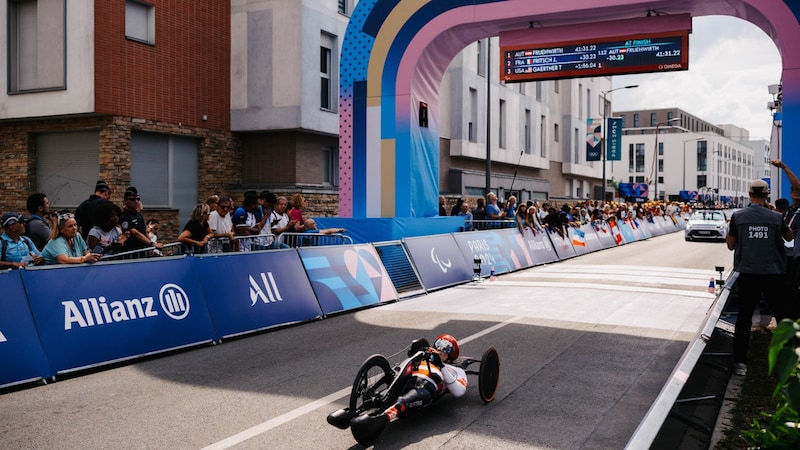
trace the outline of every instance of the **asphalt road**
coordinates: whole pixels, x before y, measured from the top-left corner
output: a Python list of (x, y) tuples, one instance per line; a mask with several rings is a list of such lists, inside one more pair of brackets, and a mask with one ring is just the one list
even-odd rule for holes
[(336, 449), (359, 448), (349, 433), (326, 424), (327, 413), (344, 406), (355, 374), (365, 358), (377, 352), (399, 362), (412, 339), (450, 333), (460, 339), (463, 354), (479, 357), (489, 345), (498, 349), (501, 360), (501, 377), (496, 400), (485, 406), (480, 399), (474, 377), (464, 398), (444, 398), (416, 417), (389, 424), (376, 448), (476, 449), (481, 448), (615, 449), (624, 447), (703, 320), (714, 296), (705, 291), (717, 265), (730, 269), (732, 255), (722, 243), (684, 242), (682, 233), (676, 233), (498, 277), (498, 281), (461, 285), (387, 305), (196, 348), (58, 380), (54, 383), (14, 390), (0, 395), (0, 449), (121, 449), (223, 449)]

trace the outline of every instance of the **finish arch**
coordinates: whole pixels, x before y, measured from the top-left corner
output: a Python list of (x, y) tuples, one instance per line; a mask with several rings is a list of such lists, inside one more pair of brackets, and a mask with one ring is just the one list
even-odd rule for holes
[[(340, 216), (355, 218), (428, 217), (438, 215), (439, 127), (439, 88), (445, 71), (451, 60), (467, 45), (504, 31), (525, 28), (532, 20), (545, 27), (644, 17), (649, 9), (668, 14), (688, 13), (693, 16), (726, 15), (749, 21), (765, 32), (773, 41), (782, 56), (783, 127), (790, 129), (800, 121), (800, 3), (794, 0), (563, 0), (556, 2), (533, 2), (529, 0), (360, 0), (351, 17), (343, 43), (340, 61)], [(800, 153), (792, 150), (800, 146), (800, 135), (788, 133), (782, 137), (783, 159), (789, 166), (800, 170)], [(428, 104), (428, 128), (420, 127), (417, 120), (417, 106), (421, 100)], [(788, 183), (784, 182), (781, 194), (788, 198)]]

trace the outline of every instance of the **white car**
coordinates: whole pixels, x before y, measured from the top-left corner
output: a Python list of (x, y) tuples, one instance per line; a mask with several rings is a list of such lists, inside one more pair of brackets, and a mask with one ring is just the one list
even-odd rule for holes
[(687, 222), (685, 230), (685, 241), (691, 241), (697, 239), (726, 240), (728, 229), (728, 224), (726, 216), (722, 211), (714, 210), (699, 210), (692, 214)]

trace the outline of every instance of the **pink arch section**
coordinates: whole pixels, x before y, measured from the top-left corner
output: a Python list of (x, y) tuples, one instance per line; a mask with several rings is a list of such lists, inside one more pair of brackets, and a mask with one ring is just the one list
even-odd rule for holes
[[(413, 151), (406, 150), (416, 146), (431, 147), (430, 141), (418, 138), (422, 133), (416, 121), (416, 106), (421, 99), (429, 104), (429, 131), (438, 134), (439, 88), (445, 71), (452, 58), (466, 46), (480, 39), (497, 35), (501, 32), (524, 28), (532, 21), (545, 27), (578, 24), (587, 24), (642, 17), (652, 8), (666, 14), (723, 15), (741, 18), (755, 24), (772, 39), (781, 54), (783, 67), (781, 82), (783, 86), (783, 128), (791, 130), (800, 117), (800, 2), (792, 0), (694, 0), (651, 2), (636, 0), (562, 0), (554, 3), (525, 0), (476, 1), (472, 2), (452, 2), (453, 7), (442, 11), (425, 22), (403, 26), (391, 22), (392, 13), (385, 14), (386, 20), (377, 27), (372, 23), (374, 40), (366, 58), (362, 51), (342, 54), (341, 64), (348, 67), (371, 64), (381, 68), (381, 79), (363, 79), (372, 95), (354, 99), (352, 90), (343, 89), (340, 102), (340, 214), (344, 217), (410, 217), (436, 208), (439, 180), (432, 180), (437, 190), (417, 198), (410, 198), (416, 190), (414, 168), (408, 161), (415, 158)], [(413, 18), (409, 8), (422, 12), (428, 3), (415, 0), (362, 0), (360, 13), (365, 17), (376, 11), (404, 11), (404, 16)], [(362, 172), (372, 161), (380, 160), (382, 142), (395, 142), (393, 161), (380, 161), (396, 168), (393, 178), (368, 177)], [(394, 214), (371, 215), (366, 213), (367, 192), (375, 198), (394, 198)], [(369, 124), (380, 127), (380, 132), (361, 130), (365, 123), (352, 120), (359, 111), (366, 117), (368, 102), (374, 112), (380, 110), (380, 118), (371, 116)], [(373, 59), (386, 53), (372, 53), (374, 48), (388, 48), (394, 45), (403, 45), (401, 58)], [(800, 137), (793, 133), (784, 133), (781, 148), (788, 149), (800, 148)], [(786, 149), (781, 157), (790, 166), (800, 171), (800, 154)], [(427, 158), (438, 161), (440, 151), (438, 147), (416, 149)], [(363, 21), (355, 25), (351, 22), (345, 41), (356, 35)], [(783, 182), (782, 196), (788, 196), (788, 182)], [(381, 86), (392, 86), (392, 92), (386, 92)], [(390, 107), (390, 111), (381, 110), (385, 105)]]

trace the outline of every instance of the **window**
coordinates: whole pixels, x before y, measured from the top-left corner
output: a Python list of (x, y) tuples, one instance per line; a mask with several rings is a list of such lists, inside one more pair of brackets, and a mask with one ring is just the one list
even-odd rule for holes
[(540, 81), (536, 81), (535, 84), (535, 98), (538, 102), (542, 100), (542, 82)]
[(554, 87), (554, 91), (555, 93), (559, 93), (560, 85), (559, 87), (560, 81), (561, 80), (553, 80)]
[(532, 130), (531, 125), (531, 112), (529, 109), (525, 109), (524, 116), (523, 139), (523, 148), (526, 153), (531, 153), (531, 134)]
[[(657, 168), (657, 172), (659, 173), (663, 173), (664, 171), (664, 161), (663, 159), (659, 159), (658, 161)], [(661, 182), (663, 181), (658, 181)]]
[(484, 41), (479, 41), (476, 43), (477, 47), (477, 74), (480, 76), (485, 76), (486, 73), (485, 68), (486, 64), (485, 57), (485, 53), (483, 50)]
[(637, 143), (635, 149), (635, 172), (642, 173), (645, 171), (645, 145), (642, 143)]
[(334, 111), (333, 88), (333, 77), (332, 50), (334, 48), (334, 38), (329, 34), (321, 33), (320, 56), (320, 108), (327, 111)]
[(704, 174), (697, 176), (697, 187), (698, 189), (707, 186), (706, 175)]
[(126, 38), (137, 41), (149, 44), (155, 44), (155, 17), (154, 6), (130, 0), (127, 0), (125, 14), (125, 32)]
[(591, 116), (591, 110), (592, 112), (591, 105), (591, 101), (592, 97), (591, 93), (591, 89), (587, 89), (586, 98), (586, 105), (587, 117)]
[(98, 179), (99, 167), (99, 131), (83, 131), (79, 132), (49, 133), (36, 135), (37, 162), (36, 177), (37, 191), (46, 192), (53, 208), (74, 208), (94, 192), (94, 181)]
[[(582, 107), (583, 109), (583, 87), (582, 83), (578, 83), (578, 118), (582, 118), (584, 117)], [(589, 111), (587, 109), (587, 115)]]
[(498, 135), (498, 144), (499, 148), (506, 148), (506, 101), (501, 99), (499, 102)]
[(650, 126), (657, 126), (657, 124), (656, 113), (650, 113)]
[(543, 158), (547, 156), (546, 150), (547, 146), (546, 135), (546, 118), (543, 114), (540, 118), (540, 154)]
[(478, 107), (477, 100), (477, 90), (470, 87), (469, 92), (469, 106), (470, 110), (468, 115), (469, 119), (468, 126), (468, 140), (471, 142), (477, 142), (477, 125), (478, 115), (477, 111)]
[[(697, 141), (697, 171), (703, 171), (703, 172), (707, 170), (707, 141)], [(699, 184), (698, 187), (706, 186), (704, 184)]]
[(350, 16), (351, 13), (354, 7), (354, 0), (338, 0), (338, 12), (343, 15)]
[(659, 156), (663, 156), (664, 154), (664, 144), (663, 142), (659, 142), (658, 145), (658, 150), (657, 152)]
[(674, 118), (674, 113), (671, 111), (670, 110), (667, 114), (667, 119), (668, 121)]
[(66, 39), (65, 0), (10, 0), (8, 4), (8, 93), (18, 93), (28, 91), (54, 90), (66, 88), (66, 66), (65, 45)]
[(573, 139), (574, 143), (574, 158), (573, 162), (577, 164), (580, 163), (581, 159), (580, 143), (583, 142), (579, 138), (579, 129), (575, 127)]
[(192, 138), (134, 131), (131, 135), (131, 185), (136, 186), (141, 196), (144, 207), (170, 208), (179, 210), (179, 224), (188, 222), (192, 208), (197, 204), (198, 180), (198, 141)]
[(324, 184), (337, 186), (339, 181), (338, 172), (339, 163), (338, 158), (338, 148), (332, 147), (325, 147), (323, 150), (323, 162), (322, 160), (323, 175), (322, 179)]
[(640, 117), (639, 113), (634, 113), (633, 126), (635, 128), (639, 128), (640, 124)]
[(634, 169), (635, 157), (634, 148), (634, 144), (629, 144), (629, 153), (628, 157), (629, 165), (628, 171), (633, 173)]

